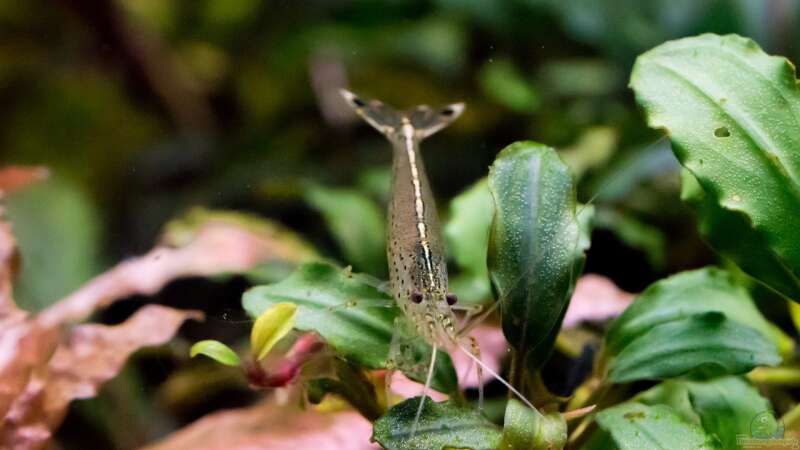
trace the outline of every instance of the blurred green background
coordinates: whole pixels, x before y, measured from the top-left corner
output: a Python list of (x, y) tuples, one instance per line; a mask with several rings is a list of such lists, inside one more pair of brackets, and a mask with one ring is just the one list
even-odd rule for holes
[[(665, 139), (645, 126), (626, 85), (635, 56), (666, 40), (705, 32), (738, 33), (755, 39), (767, 52), (798, 58), (800, 6), (794, 0), (444, 0), (426, 1), (90, 0), (30, 1), (0, 0), (0, 153), (5, 164), (42, 164), (51, 168), (52, 179), (12, 198), (9, 206), (25, 264), (16, 292), (20, 305), (33, 311), (43, 308), (115, 262), (143, 252), (153, 245), (163, 224), (194, 206), (245, 210), (275, 219), (302, 233), (326, 255), (345, 261), (349, 255), (358, 269), (382, 272), (367, 260), (359, 267), (357, 249), (339, 248), (319, 210), (325, 194), (306, 191), (309, 183), (353, 189), (381, 201), (387, 197), (389, 150), (382, 137), (356, 120), (335, 94), (341, 85), (400, 107), (465, 100), (468, 110), (451, 128), (426, 142), (424, 158), (444, 216), (448, 200), (484, 175), (498, 150), (515, 140), (532, 139), (558, 148), (579, 179), (580, 200), (595, 204), (598, 218), (586, 270), (609, 276), (623, 288), (635, 292), (668, 273), (717, 261), (697, 235), (693, 214), (680, 202), (677, 164)], [(161, 353), (143, 354), (95, 400), (76, 403), (59, 435), (66, 448), (81, 448), (88, 439), (104, 444), (100, 448), (134, 448), (214, 409), (251, 402), (252, 394), (216, 373), (189, 394), (168, 391), (176, 376), (174, 357)], [(207, 324), (189, 327), (187, 339), (245, 336), (249, 329), (238, 303), (247, 281), (237, 278), (218, 283), (198, 279), (175, 282), (153, 301), (211, 311)], [(137, 307), (136, 298), (113, 307), (99, 318), (113, 323)], [(173, 354), (186, 354), (178, 342)]]

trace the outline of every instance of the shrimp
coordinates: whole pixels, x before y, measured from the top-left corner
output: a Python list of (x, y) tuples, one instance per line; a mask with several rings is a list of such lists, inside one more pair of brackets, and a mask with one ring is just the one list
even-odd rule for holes
[[(482, 362), (476, 340), (468, 335), (469, 324), (459, 328), (454, 310), (468, 310), (468, 318), (476, 312), (468, 307), (459, 307), (456, 295), (448, 291), (448, 277), (443, 242), (435, 202), (420, 153), (420, 142), (455, 121), (465, 109), (464, 103), (454, 103), (438, 108), (422, 105), (402, 113), (377, 100), (366, 101), (346, 90), (341, 90), (341, 94), (358, 115), (389, 139), (393, 149), (392, 193), (388, 214), (389, 227), (387, 249), (390, 276), (389, 291), (417, 334), (432, 346), (425, 384), (412, 429), (413, 435), (417, 427), (427, 393), (430, 388), (438, 351), (454, 348), (464, 353), (477, 365), (479, 381), (484, 370), (500, 381), (532, 409), (532, 404), (516, 389)], [(483, 394), (481, 382), (479, 382), (479, 403), (482, 407)]]

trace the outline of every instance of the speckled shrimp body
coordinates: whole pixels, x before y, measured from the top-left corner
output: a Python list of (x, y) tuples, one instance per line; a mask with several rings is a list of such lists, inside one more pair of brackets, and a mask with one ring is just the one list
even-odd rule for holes
[[(528, 405), (534, 407), (516, 389), (481, 361), (479, 349), (475, 340), (456, 327), (456, 317), (453, 312), (458, 298), (448, 291), (447, 268), (436, 207), (420, 153), (419, 143), (425, 138), (444, 128), (460, 116), (464, 109), (462, 102), (438, 108), (423, 105), (404, 112), (399, 112), (377, 100), (364, 101), (349, 91), (341, 90), (343, 97), (359, 116), (387, 137), (393, 148), (392, 198), (389, 207), (389, 232), (387, 248), (391, 292), (404, 314), (423, 338), (431, 345), (432, 349), (425, 385), (411, 432), (416, 429), (427, 392), (431, 384), (438, 349), (457, 348), (477, 363), (479, 380), (484, 369), (505, 385)], [(479, 404), (483, 401), (482, 381), (479, 381)]]
[(446, 347), (457, 340), (456, 319), (451, 309), (457, 298), (448, 292), (447, 269), (436, 207), (420, 153), (420, 141), (448, 125), (458, 117), (464, 109), (464, 105), (460, 103), (438, 108), (419, 106), (407, 112), (398, 112), (381, 102), (373, 100), (367, 102), (344, 90), (343, 96), (358, 114), (387, 137), (393, 149), (392, 198), (389, 207), (389, 230), (387, 253), (390, 275), (389, 285), (393, 296), (404, 313), (414, 325), (418, 334), (433, 346)]

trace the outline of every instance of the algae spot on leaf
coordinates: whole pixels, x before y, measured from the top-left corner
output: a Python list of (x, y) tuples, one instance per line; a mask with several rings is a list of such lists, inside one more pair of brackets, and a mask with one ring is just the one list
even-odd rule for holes
[(722, 138), (729, 137), (731, 134), (728, 128), (726, 127), (719, 127), (714, 130), (714, 135), (719, 138)]

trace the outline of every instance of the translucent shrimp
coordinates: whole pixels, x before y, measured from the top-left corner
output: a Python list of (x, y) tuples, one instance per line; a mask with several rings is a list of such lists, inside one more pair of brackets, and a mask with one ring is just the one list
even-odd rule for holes
[[(477, 365), (479, 381), (484, 370), (500, 381), (532, 409), (532, 404), (510, 384), (482, 362), (476, 341), (468, 335), (469, 325), (459, 328), (454, 310), (459, 308), (456, 296), (449, 292), (446, 262), (438, 217), (434, 200), (421, 156), (419, 144), (424, 139), (449, 125), (460, 116), (464, 109), (464, 103), (456, 103), (437, 108), (423, 105), (402, 113), (377, 100), (364, 100), (349, 91), (341, 90), (342, 95), (355, 112), (389, 140), (393, 147), (392, 192), (388, 215), (389, 227), (387, 253), (390, 272), (389, 291), (417, 334), (426, 340), (432, 347), (424, 387), (411, 434), (415, 432), (432, 379), (438, 351), (456, 349), (466, 354)], [(482, 382), (479, 382), (479, 397), (482, 406)]]

